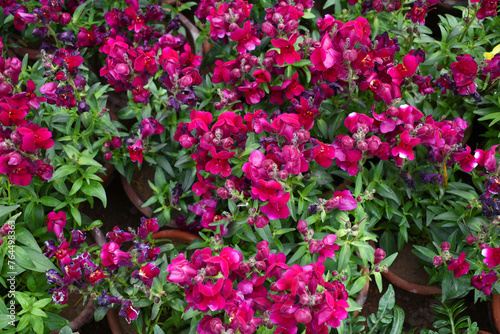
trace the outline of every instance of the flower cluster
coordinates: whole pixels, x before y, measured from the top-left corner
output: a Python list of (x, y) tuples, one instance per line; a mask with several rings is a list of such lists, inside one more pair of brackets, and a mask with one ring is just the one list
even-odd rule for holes
[(37, 175), (41, 180), (46, 181), (52, 177), (53, 167), (43, 159), (42, 151), (51, 148), (54, 144), (51, 132), (47, 129), (27, 120), (26, 118), (31, 109), (38, 109), (45, 98), (37, 96), (35, 92), (36, 87), (33, 81), (29, 78), (23, 91), (19, 77), (22, 66), (20, 59), (10, 57), (6, 59), (2, 57), (0, 61), (0, 72), (2, 80), (0, 84), (0, 173), (5, 174), (11, 184), (26, 186), (30, 184), (33, 177)]
[[(134, 301), (127, 299), (122, 296), (113, 296), (108, 294), (107, 285), (112, 283), (116, 278), (118, 267), (130, 267), (134, 271), (128, 272), (130, 283), (140, 282), (144, 284), (135, 284), (146, 293), (151, 286), (154, 278), (160, 274), (160, 269), (154, 264), (161, 252), (159, 247), (151, 245), (147, 240), (151, 234), (158, 231), (159, 226), (155, 218), (147, 219), (143, 218), (140, 226), (137, 231), (126, 232), (116, 227), (105, 236), (111, 241), (102, 245), (102, 249), (91, 251), (88, 246), (82, 247), (86, 241), (86, 233), (81, 230), (71, 230), (71, 239), (69, 243), (65, 238), (63, 229), (66, 224), (66, 213), (62, 212), (50, 212), (47, 219), (47, 231), (54, 231), (60, 244), (56, 246), (55, 240), (47, 240), (44, 253), (48, 258), (55, 257), (58, 261), (62, 276), (54, 269), (48, 270), (46, 274), (48, 283), (58, 285), (50, 290), (53, 302), (57, 304), (63, 304), (67, 303), (69, 293), (77, 291), (82, 294), (93, 294), (100, 306), (108, 307), (114, 304), (121, 306), (120, 315), (125, 317), (128, 322), (137, 318), (140, 309), (132, 305)], [(120, 249), (123, 243), (134, 241), (134, 246), (130, 252), (125, 252)], [(113, 289), (117, 289), (116, 282)]]
[(347, 317), (347, 291), (340, 281), (329, 282), (324, 279), (325, 268), (321, 262), (314, 263), (304, 266), (296, 265), (290, 266), (286, 264), (286, 256), (282, 253), (270, 253), (268, 242), (264, 241), (257, 244), (257, 255), (245, 262), (240, 251), (226, 246), (218, 253), (214, 254), (210, 248), (196, 250), (189, 262), (182, 253), (167, 267), (167, 280), (184, 286), (188, 306), (203, 313), (222, 311), (229, 317), (228, 323), (224, 323), (221, 317), (205, 316), (198, 326), (198, 333), (211, 334), (218, 334), (230, 329), (244, 333), (254, 333), (260, 325), (270, 328), (277, 324), (277, 333), (296, 333), (298, 323), (305, 324), (308, 331), (323, 333), (329, 327), (338, 327), (341, 321)]

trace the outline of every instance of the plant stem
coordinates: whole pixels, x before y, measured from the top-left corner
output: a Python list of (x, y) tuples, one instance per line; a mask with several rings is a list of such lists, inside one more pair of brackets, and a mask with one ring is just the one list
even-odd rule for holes
[(447, 167), (446, 163), (447, 159), (444, 159), (443, 164), (443, 180), (444, 178), (443, 183), (444, 187), (447, 188), (448, 182)]
[(461, 43), (467, 32), (469, 28), (472, 24), (474, 21), (476, 17), (476, 15), (480, 7), (478, 6), (477, 5), (472, 16), (468, 22), (467, 23), (464, 31), (461, 35), (458, 40), (458, 43)]

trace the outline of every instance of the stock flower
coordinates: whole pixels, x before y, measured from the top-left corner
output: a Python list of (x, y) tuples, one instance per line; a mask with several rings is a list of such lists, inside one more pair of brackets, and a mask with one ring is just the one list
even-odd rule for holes
[(494, 283), (498, 281), (498, 277), (496, 273), (493, 271), (487, 273), (487, 275), (484, 271), (479, 275), (473, 276), (471, 280), (471, 285), (475, 288), (483, 292), (485, 295), (490, 296), (492, 291), (493, 285)]
[(66, 223), (66, 215), (64, 211), (60, 211), (57, 213), (53, 211), (48, 214), (47, 221), (47, 231), (51, 232), (53, 230), (56, 235), (58, 239), (60, 239), (64, 238), (63, 233), (63, 228), (65, 227)]
[(454, 275), (457, 279), (458, 278), (464, 275), (469, 271), (469, 267), (470, 267), (469, 263), (465, 261), (466, 253), (462, 252), (459, 257), (458, 259), (454, 259), (447, 261), (448, 266), (448, 270), (453, 271), (454, 271)]
[(414, 155), (413, 148), (420, 143), (421, 140), (418, 138), (412, 138), (407, 130), (401, 134), (399, 144), (392, 148), (391, 152), (393, 156), (403, 158), (407, 158), (410, 160), (414, 160), (415, 156)]
[(119, 313), (119, 316), (125, 317), (125, 320), (130, 324), (132, 320), (136, 319), (139, 313), (139, 309), (133, 306), (131, 301), (129, 300), (124, 300), (121, 309)]
[(213, 158), (205, 164), (205, 170), (210, 173), (216, 175), (220, 173), (221, 177), (227, 178), (231, 173), (231, 167), (227, 161), (234, 156), (236, 152), (221, 151), (219, 152), (216, 151), (215, 147), (211, 146), (210, 148), (210, 152)]
[(280, 219), (284, 219), (288, 218), (289, 214), (290, 214), (289, 209), (287, 204), (290, 198), (290, 193), (286, 193), (281, 196), (271, 196), (268, 203), (265, 206), (261, 207), (261, 212), (266, 214), (270, 220)]
[(131, 254), (120, 250), (120, 246), (116, 243), (111, 241), (104, 245), (103, 245), (100, 257), (103, 265), (107, 267), (112, 270), (116, 269), (120, 266), (132, 266), (132, 263), (130, 262)]
[(452, 73), (452, 77), (457, 87), (458, 94), (462, 95), (466, 95), (473, 94), (476, 90), (476, 84), (474, 83), (477, 73), (478, 65), (470, 55), (468, 54), (461, 56), (457, 56), (457, 62), (453, 62), (450, 66)]

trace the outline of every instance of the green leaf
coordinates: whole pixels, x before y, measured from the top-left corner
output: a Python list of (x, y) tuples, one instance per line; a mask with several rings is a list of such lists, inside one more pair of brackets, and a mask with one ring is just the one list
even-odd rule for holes
[(41, 253), (42, 251), (33, 235), (26, 229), (24, 227), (20, 226), (21, 227), (16, 227), (16, 240), (17, 242), (27, 246)]
[(399, 198), (396, 194), (390, 187), (390, 186), (385, 183), (377, 183), (375, 187), (376, 192), (382, 196), (391, 199), (396, 202), (399, 205), (397, 206), (401, 205), (400, 199)]
[(19, 205), (6, 206), (0, 205), (0, 217), (1, 217), (8, 214), (13, 211), (17, 209), (20, 205), (18, 204)]
[(17, 331), (20, 332), (29, 324), (31, 319), (31, 315), (29, 314), (24, 314), (21, 318), (18, 324), (17, 325)]
[(107, 199), (105, 190), (102, 184), (99, 182), (92, 180), (89, 185), (86, 183), (82, 185), (82, 190), (86, 195), (96, 197), (100, 199), (103, 204), (104, 207), (108, 206), (107, 205)]
[(403, 326), (405, 317), (405, 313), (403, 309), (400, 307), (396, 305), (394, 305), (394, 312), (392, 322), (392, 328), (390, 334), (398, 334), (403, 333)]
[(457, 222), (460, 216), (459, 214), (453, 211), (448, 211), (443, 213), (442, 213), (434, 217), (434, 220), (443, 220)]
[(66, 327), (63, 327), (59, 333), (60, 334), (73, 334), (73, 330), (68, 326), (64, 326)]
[(72, 206), (70, 208), (70, 212), (72, 216), (75, 220), (78, 225), (81, 225), (82, 220), (80, 211), (76, 207)]
[(171, 165), (167, 159), (163, 156), (157, 156), (155, 160), (170, 176), (174, 177), (176, 176), (174, 171)]
[(287, 262), (291, 264), (296, 262), (298, 260), (302, 258), (303, 256), (307, 251), (307, 246), (303, 245), (304, 246), (299, 247), (292, 257), (287, 261)]
[(76, 172), (77, 168), (76, 166), (72, 165), (63, 165), (54, 172), (50, 181), (52, 182), (53, 181), (60, 178), (67, 176)]
[(50, 207), (55, 207), (59, 205), (61, 202), (61, 201), (53, 197), (47, 196), (45, 196), (39, 199), (42, 205)]
[(381, 318), (385, 316), (385, 314), (394, 308), (395, 302), (395, 293), (392, 285), (390, 283), (389, 285), (386, 292), (381, 298), (379, 302), (379, 305), (377, 313), (377, 317)]
[(82, 13), (85, 8), (92, 0), (89, 0), (85, 2), (77, 7), (72, 16), (72, 21), (74, 25), (78, 20), (79, 20)]
[(154, 334), (164, 334), (164, 331), (160, 328), (158, 324), (156, 324), (154, 328)]
[(313, 181), (317, 183), (319, 185), (324, 185), (329, 184), (333, 182), (333, 179), (331, 175), (326, 172), (322, 170), (317, 170), (311, 174), (311, 181)]
[(368, 276), (362, 276), (358, 278), (357, 278), (353, 285), (349, 291), (349, 295), (355, 294), (355, 293), (359, 292), (363, 288), (366, 283), (368, 279)]
[(374, 275), (377, 287), (380, 293), (383, 289), (382, 276), (379, 272), (375, 272)]
[(108, 311), (109, 308), (107, 307), (97, 307), (97, 308), (94, 312), (94, 318), (96, 322), (98, 322), (102, 320), (106, 315)]

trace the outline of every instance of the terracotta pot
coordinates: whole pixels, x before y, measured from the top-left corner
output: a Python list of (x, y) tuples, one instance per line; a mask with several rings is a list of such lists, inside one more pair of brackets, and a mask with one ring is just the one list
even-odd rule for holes
[[(423, 295), (427, 295), (442, 294), (442, 290), (439, 287), (419, 284), (409, 281), (401, 277), (389, 269), (381, 274), (385, 277), (385, 278), (393, 284), (409, 292), (418, 294)], [(376, 244), (373, 242), (369, 242), (374, 249), (377, 248)]]
[[(89, 300), (85, 307), (82, 311), (77, 317), (72, 320), (68, 326), (74, 331), (75, 331), (88, 322), (93, 318), (93, 315), (96, 308), (92, 300)], [(51, 334), (58, 334), (60, 331), (60, 329), (56, 330), (51, 331)]]
[[(188, 244), (195, 240), (202, 238), (194, 234), (188, 232), (177, 230), (162, 230), (152, 234), (153, 239), (156, 240), (168, 239), (172, 241), (176, 241)], [(109, 309), (107, 316), (107, 320), (110, 328), (113, 334), (122, 334), (123, 331), (117, 309)]]
[(494, 294), (492, 296), (491, 309), (491, 313), (493, 321), (493, 327), (497, 330), (495, 331), (500, 332), (500, 295)]
[[(40, 53), (41, 55), (40, 50), (36, 49), (32, 49), (27, 47), (10, 47), (7, 51), (7, 55), (10, 57), (15, 57), (20, 58), (21, 61), (27, 53), (28, 59), (36, 61), (37, 60), (41, 58)], [(23, 42), (19, 41), (19, 42), (9, 38), (8, 43), (11, 44), (24, 44)]]

